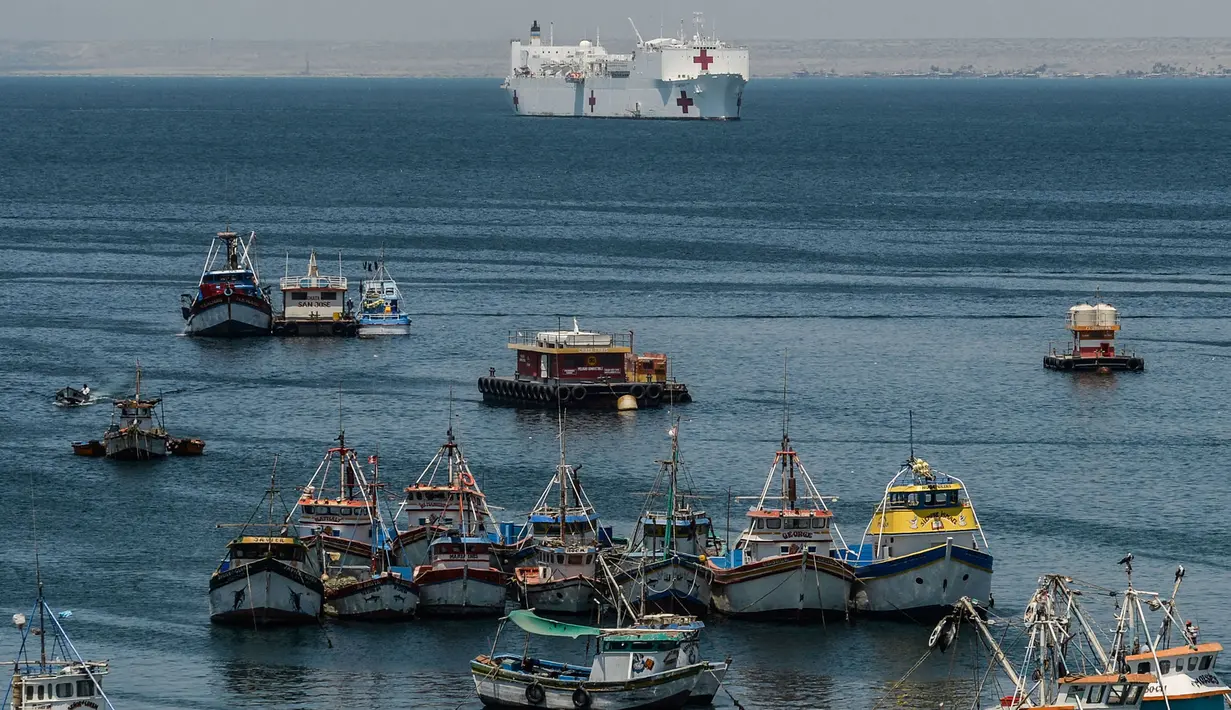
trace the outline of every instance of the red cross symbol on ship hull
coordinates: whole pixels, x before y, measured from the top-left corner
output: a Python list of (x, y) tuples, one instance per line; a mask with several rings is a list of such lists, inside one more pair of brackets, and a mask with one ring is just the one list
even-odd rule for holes
[(681, 107), (684, 114), (688, 114), (690, 106), (694, 105), (694, 99), (688, 97), (685, 90), (680, 90), (680, 97), (676, 99), (676, 104)]
[(596, 103), (596, 99), (595, 94), (593, 89), (588, 99), (588, 103), (590, 107), (590, 112), (594, 113)]
[(715, 58), (708, 55), (706, 49), (702, 49), (700, 55), (693, 58), (694, 63), (701, 64), (701, 72), (707, 72), (709, 65), (715, 61)]
[(518, 95), (516, 89), (513, 93), (512, 101), (515, 109), (515, 111), (519, 112), (519, 100)]

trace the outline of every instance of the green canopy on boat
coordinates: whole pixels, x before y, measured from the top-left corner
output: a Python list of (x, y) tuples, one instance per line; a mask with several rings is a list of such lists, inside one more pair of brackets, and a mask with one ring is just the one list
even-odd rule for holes
[(576, 638), (583, 636), (597, 636), (602, 634), (602, 630), (597, 628), (559, 622), (540, 617), (529, 610), (515, 610), (509, 613), (508, 618), (523, 630), (529, 633), (546, 636)]

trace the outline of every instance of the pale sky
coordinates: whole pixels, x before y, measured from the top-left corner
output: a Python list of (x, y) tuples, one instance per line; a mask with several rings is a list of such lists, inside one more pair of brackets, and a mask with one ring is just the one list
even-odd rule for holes
[(661, 20), (669, 35), (696, 9), (716, 23), (719, 36), (734, 39), (1085, 38), (1136, 37), (1231, 37), (1231, 0), (767, 0), (629, 0), (596, 2), (549, 0), (0, 0), (0, 40), (199, 40), (203, 39), (286, 40), (391, 40), (508, 39), (526, 35), (530, 21), (538, 19), (547, 35), (548, 22), (554, 22), (558, 42), (593, 36), (596, 27), (612, 39), (632, 36), (625, 17), (632, 16), (644, 37), (657, 36)]

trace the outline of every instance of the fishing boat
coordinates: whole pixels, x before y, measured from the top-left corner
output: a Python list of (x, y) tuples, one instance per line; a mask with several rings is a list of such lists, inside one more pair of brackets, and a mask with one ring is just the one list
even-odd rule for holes
[(114, 709), (102, 686), (103, 677), (109, 673), (109, 664), (105, 661), (90, 661), (83, 659), (63, 628), (61, 621), (73, 617), (70, 611), (55, 612), (46, 602), (40, 573), (36, 561), (37, 595), (34, 608), (29, 617), (23, 613), (14, 614), (13, 622), (21, 635), (21, 644), (13, 663), (11, 680), (7, 692), (9, 710), (83, 710)]
[(324, 545), (320, 545), (322, 560), (321, 568), (326, 571), (325, 588), (326, 613), (345, 619), (368, 620), (404, 620), (412, 617), (418, 605), (419, 589), (411, 580), (413, 570), (395, 566), (390, 547), (391, 533), (385, 524), (377, 496), (379, 488), (379, 458), (371, 455), (369, 462), (373, 468), (373, 476), (370, 482), (363, 477), (362, 469), (358, 468), (360, 490), (366, 492), (366, 499), (373, 505), (375, 539), (369, 547), (370, 557), (368, 566), (331, 566)]
[[(277, 490), (271, 475), (270, 486), (254, 512), (259, 512), (267, 504), (268, 523), (261, 525), (249, 522), (242, 525), (238, 536), (228, 543), (226, 554), (211, 577), (209, 585), (210, 622), (220, 624), (257, 627), (271, 625), (316, 623), (321, 616), (324, 591), (320, 570), (306, 545), (297, 537), (287, 534), (291, 524), (289, 510), (285, 519), (275, 522), (273, 511)], [(247, 530), (253, 527), (266, 527), (266, 535), (248, 535)]]
[[(1198, 629), (1190, 621), (1183, 621), (1176, 600), (1186, 571), (1182, 565), (1177, 568), (1170, 597), (1136, 588), (1132, 580), (1132, 554), (1121, 560), (1128, 576), (1128, 587), (1116, 597), (1114, 631), (1106, 647), (1093, 630), (1101, 627), (1099, 620), (1091, 617), (1082, 600), (1107, 597), (1103, 588), (1075, 583), (1071, 577), (1052, 574), (1040, 579), (1041, 597), (1051, 602), (1057, 617), (1070, 628), (1082, 647), (1083, 655), (1096, 660), (1105, 673), (1134, 673), (1154, 676), (1155, 680), (1146, 689), (1142, 699), (1142, 709), (1151, 710), (1220, 710), (1231, 703), (1231, 689), (1215, 672), (1218, 657), (1224, 648), (1219, 642), (1201, 642)], [(1147, 615), (1162, 614), (1155, 633), (1151, 633)]]
[(141, 367), (138, 362), (136, 369), (136, 380), (135, 393), (133, 397), (115, 401), (111, 424), (104, 434), (103, 441), (106, 458), (118, 460), (143, 460), (164, 458), (168, 455), (170, 437), (163, 425), (156, 417), (156, 409), (162, 398), (145, 399), (141, 393)]
[(361, 281), (362, 300), (356, 317), (359, 337), (368, 337), (390, 335), (409, 335), (411, 323), (410, 316), (401, 310), (402, 294), (397, 283), (389, 273), (383, 258), (368, 267), (372, 276)]
[(531, 657), (526, 652), (497, 654), (496, 650), (505, 624), (503, 619), (489, 654), (481, 655), (471, 661), (471, 672), (479, 699), (484, 705), (493, 707), (628, 710), (643, 708), (684, 708), (701, 678), (712, 669), (711, 663), (689, 656), (687, 648), (692, 638), (687, 630), (644, 628), (624, 628), (606, 629), (562, 623), (539, 617), (531, 611), (513, 610), (506, 619), (530, 635), (561, 638), (595, 637), (596, 652), (589, 666)]
[(956, 477), (936, 471), (925, 461), (914, 456), (913, 447), (907, 462), (889, 482), (858, 546), (844, 557), (855, 568), (856, 582), (853, 599), (857, 611), (864, 614), (898, 616), (914, 620), (943, 617), (962, 596), (986, 601), (991, 593), (993, 559), (965, 484)]
[[(730, 616), (793, 619), (799, 620), (833, 615), (846, 616), (854, 577), (853, 568), (833, 555), (834, 532), (833, 516), (792, 446), (784, 427), (782, 442), (757, 502), (747, 513), (747, 525), (736, 544), (725, 556), (707, 558), (713, 577), (713, 604), (719, 612)], [(780, 489), (770, 493), (776, 481)]]
[(198, 456), (203, 455), (206, 444), (204, 440), (197, 438), (173, 438), (169, 440), (168, 448), (171, 454), (177, 456)]
[(599, 519), (582, 486), (577, 469), (567, 462), (562, 423), (560, 438), (560, 458), (553, 476), (544, 490), (529, 517), (535, 542), (531, 564), (514, 569), (515, 587), (519, 597), (525, 606), (542, 612), (561, 614), (593, 614), (598, 606), (600, 538)]
[(633, 354), (633, 332), (607, 333), (581, 330), (575, 318), (572, 330), (538, 331), (517, 331), (509, 335), (507, 347), (516, 353), (516, 370), (512, 376), (496, 376), (494, 367), (489, 369), (489, 376), (478, 378), (478, 387), (486, 403), (541, 408), (636, 409), (691, 402), (692, 398), (686, 385), (669, 376), (667, 356), (661, 353)]
[[(1013, 692), (1000, 698), (999, 703), (987, 709), (1018, 710), (1026, 708), (1045, 708), (1049, 710), (1095, 710), (1105, 708), (1136, 710), (1142, 708), (1146, 689), (1156, 678), (1146, 673), (1107, 673), (1095, 668), (1090, 672), (1073, 672), (1084, 661), (1073, 658), (1077, 647), (1067, 635), (1069, 629), (1058, 614), (1057, 599), (1043, 586), (1032, 597), (1022, 618), (1026, 643), (1025, 657), (1020, 666), (1015, 667), (992, 630), (997, 621), (985, 619), (988, 611), (967, 596), (957, 601), (949, 614), (938, 622), (929, 638), (929, 647), (943, 652), (954, 646), (963, 624), (976, 628), (978, 641), (987, 649), (987, 658), (999, 664)], [(980, 695), (992, 676), (990, 667), (978, 689)]]
[(238, 234), (227, 229), (217, 234), (210, 246), (196, 292), (181, 296), (181, 313), (186, 322), (185, 333), (192, 336), (233, 337), (271, 334), (272, 308), (267, 288), (261, 286), (258, 271), (252, 259), (252, 246), (255, 240), (255, 232), (251, 232), (246, 241)]
[(76, 389), (72, 387), (65, 387), (56, 392), (55, 397), (55, 402), (57, 406), (66, 407), (78, 407), (88, 405), (94, 402), (90, 388), (87, 384), (83, 384), (81, 389)]
[(424, 615), (447, 616), (500, 616), (504, 611), (507, 592), (508, 575), (492, 564), (493, 551), (489, 538), (464, 530), (451, 530), (429, 542), (427, 562), (415, 568), (413, 580), (420, 590), (419, 614)]
[[(704, 622), (693, 616), (668, 613), (644, 614), (638, 617), (636, 623), (630, 625), (636, 628), (674, 630), (684, 632), (680, 654), (692, 664), (700, 660), (699, 642), (700, 633), (705, 627)], [(728, 656), (724, 662), (708, 662), (710, 667), (699, 676), (697, 684), (691, 692), (686, 705), (706, 707), (712, 705), (733, 659)]]
[(496, 522), (483, 492), (450, 426), (445, 441), (414, 483), (405, 488), (403, 500), (393, 518), (398, 531), (390, 547), (400, 565), (413, 567), (424, 564), (428, 557), (428, 547), (432, 540), (454, 529), (466, 529), (476, 536), (488, 538), (493, 554), (493, 565), (507, 572), (529, 553), (532, 541), (524, 526)]
[(320, 535), (359, 543), (365, 547), (371, 547), (376, 516), (375, 502), (368, 497), (366, 480), (355, 448), (346, 446), (345, 431), (340, 431), (336, 440), (338, 444), (327, 449), (309, 481), (304, 487), (294, 509), (297, 534), (304, 538)]
[[(709, 556), (722, 556), (722, 543), (713, 532), (711, 519), (704, 511), (694, 508), (692, 501), (696, 498), (681, 485), (681, 478), (687, 476), (680, 453), (679, 438), (680, 421), (678, 416), (669, 432), (671, 443), (671, 457), (659, 462), (659, 470), (647, 500), (646, 510), (639, 518), (628, 552), (618, 561), (615, 582), (625, 599), (641, 608), (643, 613), (648, 609), (669, 612), (682, 611), (693, 614), (704, 614), (710, 608), (712, 572), (705, 562)], [(661, 509), (652, 508), (659, 499), (666, 503)]]
[(353, 304), (347, 301), (348, 281), (342, 274), (341, 257), (339, 256), (339, 276), (331, 276), (320, 274), (317, 262), (316, 251), (311, 251), (306, 274), (292, 277), (289, 273), (289, 256), (285, 275), (280, 281), (279, 285), (282, 297), (282, 311), (273, 318), (273, 334), (281, 336), (355, 336), (358, 328), (353, 312)]

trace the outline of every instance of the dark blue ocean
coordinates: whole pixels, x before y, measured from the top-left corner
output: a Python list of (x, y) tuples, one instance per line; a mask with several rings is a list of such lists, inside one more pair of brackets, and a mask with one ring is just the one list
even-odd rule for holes
[[(1190, 81), (758, 81), (748, 86), (742, 122), (694, 123), (526, 119), (511, 115), (496, 82), (423, 80), (0, 78), (0, 446), (5, 564), (0, 580), (0, 615), (29, 610), (34, 591), (32, 499), (49, 602), (75, 613), (67, 626), (84, 655), (112, 660), (108, 684), (117, 709), (475, 707), (467, 659), (489, 650), (494, 622), (415, 621), (401, 626), (347, 625), (263, 633), (210, 627), (206, 585), (231, 533), (215, 524), (244, 521), (266, 485), (275, 457), (285, 486), (303, 485), (338, 429), (338, 387), (348, 441), (382, 457), (382, 475), (396, 488), (416, 478), (452, 423), (490, 500), (511, 520), (525, 514), (552, 473), (558, 451), (553, 414), (484, 406), (474, 380), (513, 367), (504, 341), (510, 329), (547, 328), (575, 315), (584, 329), (635, 330), (639, 349), (664, 351), (697, 400), (681, 410), (683, 454), (712, 514), (725, 528), (728, 496), (758, 492), (780, 438), (783, 355), (789, 363), (792, 439), (833, 504), (843, 534), (857, 540), (887, 480), (909, 453), (908, 412), (913, 411), (915, 453), (966, 481), (996, 558), (996, 610), (1017, 617), (1041, 573), (1059, 572), (1114, 588), (1124, 584), (1116, 560), (1132, 550), (1139, 587), (1168, 591), (1176, 564), (1188, 568), (1180, 605), (1208, 640), (1231, 641), (1228, 388), (1231, 383), (1231, 83)], [(980, 670), (969, 644), (929, 660), (891, 691), (924, 652), (929, 627), (906, 623), (764, 625), (714, 620), (706, 634), (711, 657), (733, 656), (729, 690), (747, 708), (967, 707)], [(211, 235), (227, 224), (257, 233), (258, 260), (267, 280), (303, 269), (310, 247), (354, 279), (381, 250), (406, 291), (415, 324), (409, 339), (201, 341), (182, 337), (178, 297), (196, 283)], [(572, 416), (568, 447), (602, 516), (626, 532), (669, 444), (667, 411)], [(55, 389), (85, 382), (106, 395), (129, 392), (138, 358), (148, 391), (164, 395), (168, 429), (208, 440), (205, 457), (131, 466), (71, 456), (69, 441), (100, 436), (110, 417), (106, 405), (67, 411), (51, 406)], [(1076, 377), (1040, 367), (1049, 344), (1062, 342), (1064, 311), (1098, 291), (1122, 311), (1126, 345), (1146, 357), (1146, 373)], [(0, 632), (4, 658), (17, 650), (12, 626)]]

